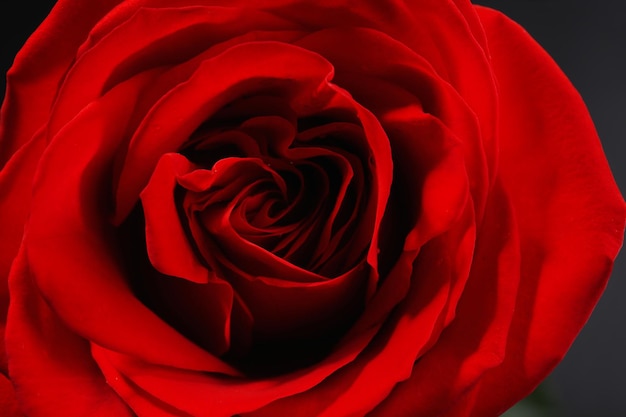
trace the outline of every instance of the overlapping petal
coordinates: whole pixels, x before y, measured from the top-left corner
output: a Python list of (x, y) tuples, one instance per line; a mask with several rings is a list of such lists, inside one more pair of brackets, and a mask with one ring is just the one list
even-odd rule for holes
[(42, 297), (34, 281), (30, 270), (26, 248), (23, 245), (13, 265), (10, 282), (12, 300), (9, 314), (10, 318), (7, 330), (7, 343), (10, 359), (10, 375), (21, 410), (26, 416), (41, 417), (48, 416), (60, 410), (67, 416), (82, 416), (86, 415), (132, 417), (131, 413), (124, 401), (117, 396), (106, 381), (90, 354), (88, 342), (65, 325)]

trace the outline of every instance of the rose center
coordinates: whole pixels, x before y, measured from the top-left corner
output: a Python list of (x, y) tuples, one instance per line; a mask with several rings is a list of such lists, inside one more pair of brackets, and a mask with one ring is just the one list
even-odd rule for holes
[[(286, 100), (269, 96), (255, 96), (235, 101), (213, 115), (193, 133), (180, 150), (162, 156), (141, 196), (145, 228), (145, 247), (148, 257), (132, 284), (138, 296), (154, 311), (192, 341), (251, 374), (265, 375), (289, 371), (314, 362), (327, 353), (362, 311), (369, 271), (366, 259), (372, 236), (375, 205), (371, 197), (371, 154), (363, 128), (352, 112), (342, 109), (330, 109), (303, 116), (291, 108)], [(141, 214), (137, 209), (133, 233), (141, 233)]]

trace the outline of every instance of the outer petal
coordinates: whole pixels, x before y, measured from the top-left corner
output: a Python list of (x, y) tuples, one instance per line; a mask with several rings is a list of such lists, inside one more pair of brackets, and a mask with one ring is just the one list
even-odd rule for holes
[[(84, 109), (49, 145), (38, 168), (33, 194), (32, 208), (24, 241), (28, 247), (29, 267), (42, 294), (68, 327), (88, 340), (126, 352), (132, 352), (155, 362), (175, 363), (179, 365), (204, 368), (207, 363), (220, 369), (230, 368), (185, 339), (159, 319), (135, 297), (128, 286), (117, 246), (111, 243), (110, 230), (103, 219), (107, 217), (107, 196), (102, 181), (110, 170), (112, 156), (123, 137), (123, 130), (131, 115), (139, 91), (152, 79), (148, 72), (125, 82)], [(160, 339), (159, 345), (151, 342), (155, 339)]]
[[(108, 0), (100, 2), (94, 7), (74, 0), (61, 0), (44, 22), (25, 44), (15, 59), (13, 66), (7, 74), (7, 89), (0, 117), (0, 168), (4, 168), (0, 174), (0, 228), (2, 235), (0, 246), (0, 285), (0, 323), (3, 323), (8, 305), (8, 297), (5, 280), (12, 260), (16, 255), (22, 236), (23, 226), (30, 198), (29, 190), (36, 164), (42, 151), (43, 139), (41, 133), (34, 138), (35, 133), (46, 123), (49, 109), (55, 96), (57, 87), (72, 59), (76, 49), (85, 38), (92, 25), (118, 0)], [(0, 352), (0, 368), (4, 367), (4, 354)], [(13, 160), (12, 164), (8, 164), (9, 159)], [(15, 153), (24, 146), (19, 153)]]
[[(0, 246), (0, 341), (2, 337), (9, 296), (7, 291), (6, 280), (10, 265), (17, 252), (22, 237), (23, 227), (30, 201), (30, 184), (45, 141), (41, 129), (46, 124), (49, 110), (55, 97), (58, 85), (72, 61), (77, 48), (85, 39), (93, 24), (120, 0), (103, 0), (94, 5), (75, 0), (60, 0), (48, 17), (26, 43), (15, 59), (13, 66), (7, 74), (7, 89), (0, 116), (0, 197), (0, 228), (2, 235)], [(5, 371), (4, 343), (0, 348), (0, 370)]]
[[(486, 207), (485, 221), (479, 228), (470, 277), (457, 308), (455, 320), (443, 332), (435, 345), (415, 363), (410, 378), (398, 384), (385, 401), (373, 412), (372, 416), (396, 416), (400, 417), (419, 416), (443, 416), (449, 407), (457, 402), (467, 390), (474, 386), (485, 371), (501, 363), (504, 356), (508, 332), (515, 306), (515, 299), (519, 281), (520, 263), (518, 237), (510, 203), (500, 183), (496, 183)], [(459, 417), (464, 414), (451, 414)]]
[(9, 293), (7, 281), (10, 268), (19, 248), (23, 236), (24, 224), (28, 215), (28, 209), (30, 202), (32, 178), (45, 144), (44, 135), (40, 132), (35, 137), (18, 151), (0, 173), (0, 228), (2, 237), (0, 241), (0, 372), (6, 372), (6, 358), (3, 340), (4, 336), (4, 330), (9, 303)]
[[(562, 358), (580, 329), (584, 325), (603, 290), (623, 238), (625, 215), (624, 203), (610, 172), (590, 117), (579, 95), (548, 55), (521, 28), (499, 13), (483, 8), (477, 8), (486, 31), (500, 94), (500, 120), (499, 131), (501, 151), (500, 174), (505, 187), (511, 198), (519, 226), (522, 259), (521, 282), (503, 364), (487, 373), (475, 394), (475, 404), (471, 415), (481, 417), (498, 415), (532, 390)], [(457, 416), (459, 408), (446, 415)]]
[(28, 266), (24, 250), (21, 250), (12, 268), (10, 283), (12, 299), (9, 315), (9, 324), (7, 330), (7, 340), (11, 379), (16, 388), (16, 394), (23, 411), (30, 417), (49, 417), (61, 414), (68, 417), (90, 416), (107, 417), (111, 416), (130, 417), (132, 413), (107, 384), (95, 363), (90, 356), (89, 344), (66, 327), (49, 307), (40, 295), (32, 280), (32, 276)]

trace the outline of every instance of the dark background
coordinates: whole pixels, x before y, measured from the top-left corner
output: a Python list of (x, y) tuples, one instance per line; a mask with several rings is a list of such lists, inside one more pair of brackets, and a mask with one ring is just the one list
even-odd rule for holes
[[(584, 99), (595, 123), (618, 184), (623, 193), (626, 189), (626, 2), (617, 0), (582, 1), (578, 0), (482, 0), (474, 2), (501, 10), (524, 27), (550, 54), (569, 77)], [(592, 316), (565, 358), (544, 384), (544, 389), (558, 401), (562, 417), (626, 417), (626, 290), (626, 254), (618, 258), (608, 287)], [(15, 54), (26, 38), (47, 14), (53, 1), (28, 2), (28, 10), (23, 9), (24, 2), (8, 1), (0, 6), (0, 71), (4, 74), (10, 65)], [(0, 96), (4, 95), (4, 81), (0, 90)]]

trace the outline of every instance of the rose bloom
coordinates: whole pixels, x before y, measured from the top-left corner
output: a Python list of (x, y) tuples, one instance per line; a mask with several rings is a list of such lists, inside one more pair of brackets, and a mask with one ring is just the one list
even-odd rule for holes
[(533, 390), (564, 355), (603, 291), (623, 236), (626, 209), (582, 99), (555, 64), (524, 30), (497, 12), (459, 0), (310, 1), (288, 0), (60, 0), (22, 49), (9, 73), (1, 121), (0, 152), (1, 406), (6, 417), (331, 416), (495, 417)]

